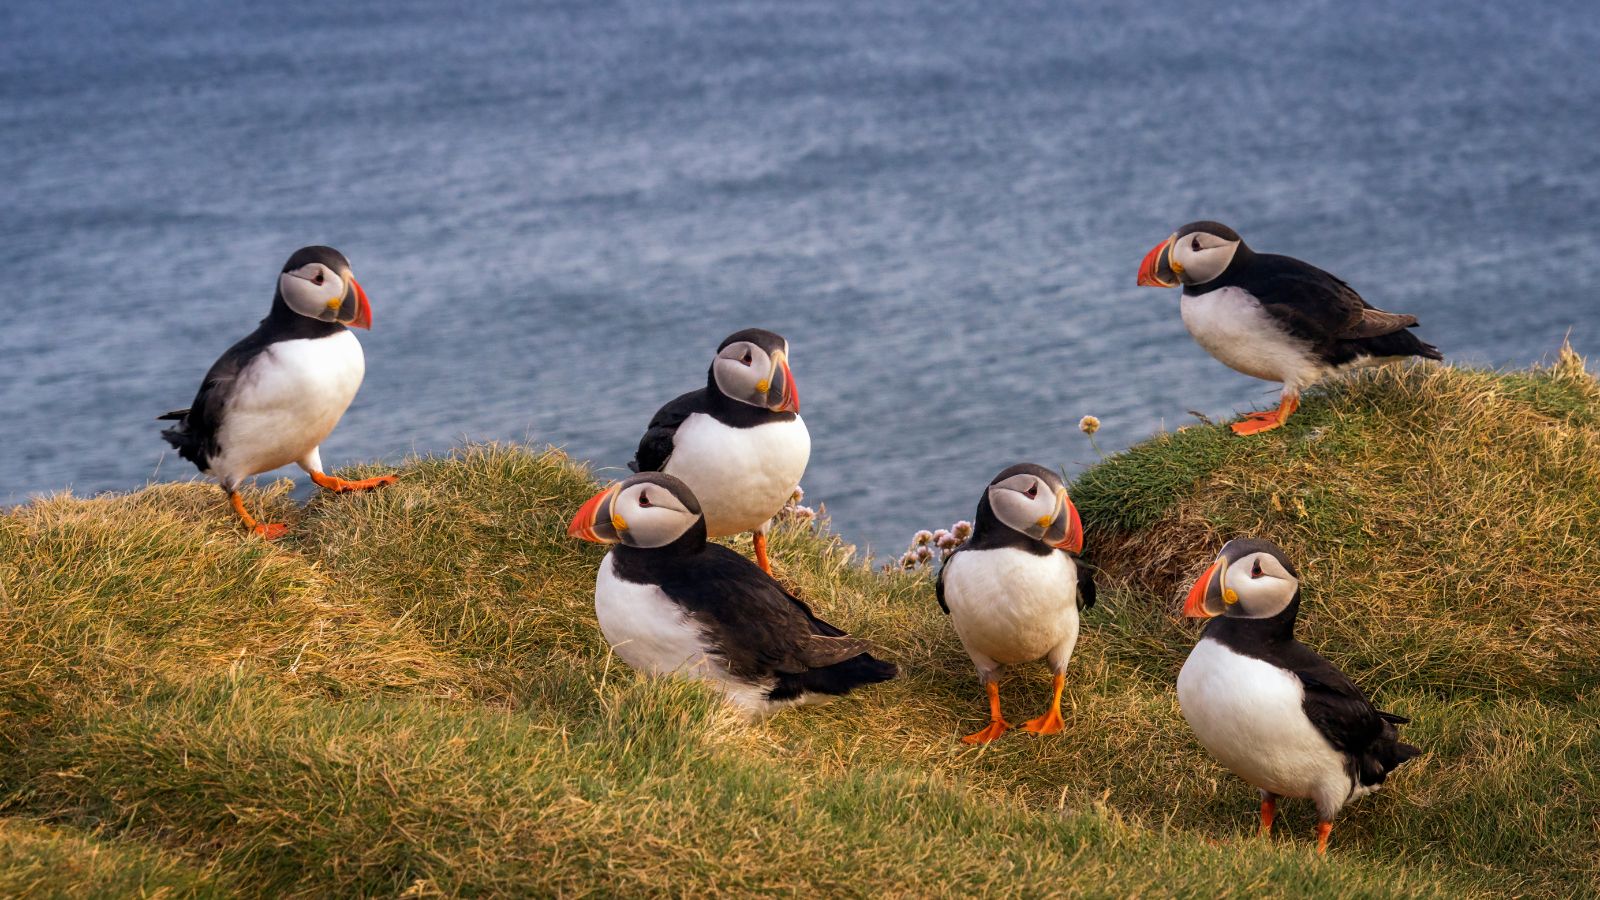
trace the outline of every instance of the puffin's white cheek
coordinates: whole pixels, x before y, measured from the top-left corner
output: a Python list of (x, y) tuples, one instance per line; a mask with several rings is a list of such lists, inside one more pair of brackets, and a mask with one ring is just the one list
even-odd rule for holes
[(642, 508), (636, 506), (625, 516), (633, 544), (642, 548), (653, 548), (668, 545), (688, 530), (685, 514), (675, 510), (657, 507)]
[(318, 290), (324, 309), (330, 309), (329, 304), (337, 302), (341, 305), (346, 295), (346, 285), (340, 276), (330, 272), (325, 275), (325, 279), (323, 285), (314, 285)]
[(1239, 597), (1239, 604), (1247, 614), (1253, 617), (1269, 617), (1275, 615), (1287, 605), (1292, 595), (1292, 590), (1288, 584), (1280, 579), (1267, 577), (1252, 578), (1247, 574), (1238, 579), (1230, 579), (1229, 587), (1234, 589)]
[(736, 360), (719, 358), (713, 366), (718, 387), (727, 397), (749, 403), (758, 393), (756, 386), (760, 376), (752, 366), (747, 366)]
[(338, 302), (344, 297), (344, 282), (336, 275), (326, 274), (321, 285), (287, 273), (280, 276), (279, 284), (280, 292), (291, 309), (304, 316), (331, 321), (338, 310)]
[(1202, 284), (1220, 277), (1227, 268), (1235, 252), (1236, 244), (1217, 247), (1207, 248), (1197, 252), (1191, 252), (1187, 260), (1186, 275), (1191, 283)]
[(1022, 494), (1012, 490), (998, 490), (991, 493), (991, 505), (996, 515), (1001, 521), (1014, 530), (1031, 535), (1042, 533), (1044, 527), (1039, 525), (1038, 519), (1047, 514), (1040, 511), (1040, 505), (1031, 500)]

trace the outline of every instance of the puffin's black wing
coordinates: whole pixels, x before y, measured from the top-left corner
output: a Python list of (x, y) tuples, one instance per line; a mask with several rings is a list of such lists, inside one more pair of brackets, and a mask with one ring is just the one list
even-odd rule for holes
[(1306, 341), (1330, 364), (1337, 365), (1362, 356), (1418, 356), (1442, 360), (1440, 351), (1406, 331), (1419, 323), (1414, 315), (1385, 312), (1369, 305), (1350, 285), (1332, 274), (1292, 257), (1261, 253), (1254, 258), (1244, 285), (1260, 302), (1264, 310), (1296, 337)]
[(818, 618), (806, 604), (740, 554), (722, 545), (710, 544), (691, 565), (678, 567), (663, 589), (710, 632), (711, 642), (735, 675), (747, 678), (774, 678), (776, 682), (768, 696), (772, 699), (788, 699), (806, 692), (840, 694), (861, 685), (888, 680), (898, 673), (897, 667), (870, 655), (871, 645)]
[(262, 327), (228, 349), (210, 367), (190, 407), (185, 410), (176, 410), (160, 416), (158, 420), (178, 419), (179, 423), (162, 431), (162, 437), (178, 451), (179, 455), (204, 471), (220, 450), (216, 438), (235, 384), (246, 367), (271, 344)]
[(705, 412), (708, 408), (706, 389), (700, 389), (677, 397), (659, 409), (651, 419), (636, 451), (635, 457), (628, 465), (633, 472), (662, 471), (673, 451), (675, 433), (688, 416), (696, 412)]
[(1295, 641), (1286, 656), (1291, 669), (1298, 677), (1304, 689), (1303, 707), (1308, 718), (1336, 750), (1346, 755), (1354, 775), (1365, 785), (1380, 784), (1393, 768), (1421, 752), (1417, 748), (1399, 742), (1396, 724), (1409, 721), (1403, 717), (1381, 711), (1371, 704), (1357, 685), (1325, 659), (1304, 645)]
[(1294, 336), (1318, 346), (1328, 344), (1349, 332), (1360, 323), (1367, 305), (1358, 293), (1336, 276), (1300, 260), (1275, 254), (1257, 254), (1248, 270), (1247, 281), (1241, 285), (1257, 298), (1263, 308)]
[(1096, 604), (1096, 587), (1093, 576), (1093, 570), (1081, 557), (1072, 556), (1077, 574), (1077, 597), (1080, 610), (1091, 608)]
[(949, 564), (960, 551), (957, 550), (944, 560), (936, 577), (936, 598), (939, 605), (945, 614), (949, 615), (950, 611), (945, 598), (945, 588), (944, 579)]

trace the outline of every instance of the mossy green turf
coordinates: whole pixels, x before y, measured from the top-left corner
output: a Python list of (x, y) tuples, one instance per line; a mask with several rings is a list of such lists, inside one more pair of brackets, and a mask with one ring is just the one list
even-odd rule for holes
[[(1427, 366), (1360, 377), (1312, 395), (1286, 429), (1244, 441), (1210, 424), (1155, 438), (1089, 471), (1073, 486), (1104, 587), (1069, 673), (1066, 732), (1046, 739), (1018, 732), (977, 750), (955, 740), (983, 721), (982, 696), (925, 576), (872, 569), (830, 534), (790, 522), (773, 536), (779, 575), (827, 617), (880, 644), (904, 676), (831, 704), (745, 725), (699, 685), (642, 681), (608, 654), (592, 618), (592, 577), (603, 550), (567, 538), (567, 517), (595, 489), (587, 471), (557, 453), (487, 445), (408, 464), (398, 486), (367, 495), (323, 496), (296, 510), (280, 483), (249, 500), (296, 530), (277, 545), (242, 535), (215, 487), (165, 484), (124, 497), (40, 500), (0, 518), (0, 895), (242, 896), (797, 893), (916, 896), (972, 894), (1252, 896), (1279, 889), (1312, 896), (1569, 896), (1600, 884), (1600, 636), (1600, 390), (1573, 355), (1549, 370), (1500, 374)], [(1255, 792), (1213, 764), (1183, 725), (1171, 684), (1198, 630), (1177, 615), (1178, 595), (1227, 537), (1249, 533), (1274, 538), (1300, 562), (1307, 594), (1301, 632), (1391, 708), (1415, 718), (1403, 733), (1427, 752), (1340, 818), (1328, 857), (1315, 857), (1307, 805), (1288, 804), (1272, 840), (1254, 838)], [(1024, 667), (1002, 687), (1012, 721), (1042, 712), (1050, 686), (1043, 667)]]

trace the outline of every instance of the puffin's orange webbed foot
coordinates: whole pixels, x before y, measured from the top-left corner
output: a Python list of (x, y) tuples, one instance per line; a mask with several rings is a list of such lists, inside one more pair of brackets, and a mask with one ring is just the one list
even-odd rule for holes
[(982, 730), (966, 736), (961, 739), (963, 743), (972, 744), (978, 744), (987, 743), (1000, 737), (1013, 726), (1004, 720), (1001, 711), (998, 688), (998, 683), (989, 681), (986, 686), (990, 707), (990, 724)]
[(1003, 720), (994, 720), (986, 727), (979, 731), (961, 738), (962, 742), (968, 744), (981, 744), (990, 742), (1000, 737), (1013, 726)]
[(1045, 714), (1024, 724), (1023, 728), (1029, 732), (1045, 735), (1056, 734), (1065, 730), (1064, 721), (1061, 715), (1060, 706), (1061, 697), (1064, 686), (1064, 674), (1056, 674), (1054, 682), (1054, 694), (1050, 710)]
[(1332, 828), (1332, 822), (1319, 822), (1316, 827), (1315, 831), (1317, 838), (1317, 851), (1319, 855), (1325, 855)]
[(1259, 835), (1264, 838), (1270, 835), (1275, 816), (1275, 797), (1269, 797), (1262, 800), (1260, 808), (1260, 820)]
[(267, 541), (275, 541), (286, 535), (289, 530), (287, 524), (277, 523), (258, 523), (252, 526), (252, 532), (260, 536)]
[(315, 484), (324, 489), (336, 493), (358, 492), (370, 490), (394, 484), (398, 481), (399, 476), (394, 474), (353, 481), (346, 480), (319, 472), (311, 472), (311, 478)]
[(1021, 727), (1030, 732), (1043, 735), (1057, 734), (1064, 730), (1064, 721), (1058, 709), (1053, 709), (1043, 715), (1026, 723)]
[(1234, 433), (1240, 435), (1252, 435), (1279, 428), (1298, 407), (1298, 398), (1284, 398), (1276, 410), (1250, 413), (1242, 421), (1234, 423), (1229, 426)]
[(277, 540), (285, 535), (289, 530), (287, 525), (280, 523), (259, 523), (245, 508), (242, 497), (237, 491), (229, 491), (229, 497), (233, 510), (247, 528), (253, 533), (269, 541)]

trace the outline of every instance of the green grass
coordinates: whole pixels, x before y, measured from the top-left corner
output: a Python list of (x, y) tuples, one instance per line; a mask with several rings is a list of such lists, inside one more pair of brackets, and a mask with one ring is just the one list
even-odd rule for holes
[(0, 821), (0, 896), (21, 898), (142, 897), (224, 897), (230, 895), (222, 878), (211, 868), (196, 866), (142, 844), (102, 839), (76, 829), (66, 829), (11, 819)]
[[(1314, 896), (1572, 896), (1600, 881), (1600, 591), (1600, 390), (1574, 355), (1550, 369), (1506, 374), (1420, 366), (1340, 382), (1311, 397), (1286, 429), (1246, 441), (1209, 424), (1158, 437), (1087, 472), (1073, 487), (1105, 585), (1069, 674), (1067, 732), (1047, 739), (1018, 733), (980, 750), (956, 742), (983, 720), (982, 696), (925, 576), (870, 568), (833, 535), (791, 522), (773, 537), (779, 575), (828, 617), (879, 643), (904, 677), (830, 704), (746, 725), (700, 686), (641, 680), (610, 656), (593, 622), (592, 585), (601, 550), (566, 538), (565, 521), (594, 488), (586, 469), (553, 452), (485, 445), (407, 464), (401, 484), (375, 494), (320, 498), (297, 510), (277, 484), (250, 499), (296, 530), (276, 545), (240, 534), (215, 487), (167, 484), (122, 497), (40, 500), (0, 520), (0, 895), (68, 896), (589, 895), (688, 894), (1253, 896), (1279, 889)], [(1342, 816), (1326, 859), (1311, 852), (1312, 811), (1292, 803), (1270, 841), (1253, 838), (1254, 792), (1211, 762), (1183, 725), (1171, 686), (1197, 630), (1177, 615), (1177, 597), (1225, 539), (1248, 532), (1274, 538), (1301, 562), (1307, 594), (1302, 633), (1392, 708), (1415, 718), (1404, 733), (1427, 752)], [(1041, 712), (1049, 687), (1042, 667), (1029, 667), (1002, 686), (1012, 720)]]

